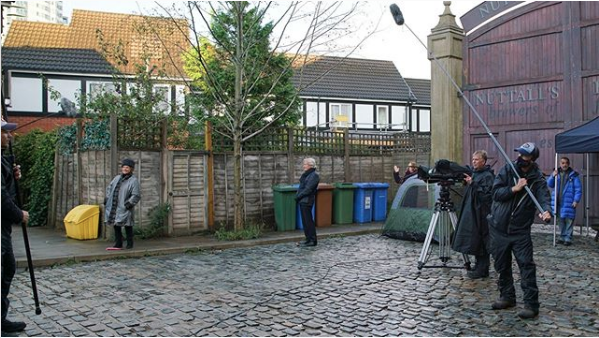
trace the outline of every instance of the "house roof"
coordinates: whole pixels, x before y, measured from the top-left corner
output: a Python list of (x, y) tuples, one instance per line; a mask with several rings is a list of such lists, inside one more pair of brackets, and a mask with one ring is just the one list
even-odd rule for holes
[(24, 47), (26, 48), (2, 47), (2, 69), (10, 69), (35, 71), (79, 73), (92, 74), (113, 74), (116, 70), (100, 53), (92, 49), (82, 49), (36, 48)]
[(431, 80), (425, 79), (417, 79), (405, 78), (406, 81), (417, 99), (416, 103), (421, 104), (427, 105), (431, 105)]
[[(301, 96), (308, 97), (316, 97), (339, 98), (361, 100), (378, 100), (407, 101), (409, 97), (409, 89), (395, 65), (390, 61), (324, 56), (310, 56), (303, 66), (296, 66), (293, 81)], [(296, 60), (296, 65), (304, 60)]]
[[(94, 50), (103, 55), (124, 74), (135, 74), (135, 64), (142, 64), (142, 54), (146, 51), (150, 56), (150, 64), (165, 68), (168, 75), (180, 76), (177, 69), (182, 69), (182, 60), (179, 55), (190, 46), (187, 37), (188, 25), (186, 20), (154, 17), (126, 14), (110, 13), (80, 10), (73, 10), (72, 19), (70, 25), (23, 21), (14, 21), (4, 43), (4, 47), (19, 47)], [(122, 50), (122, 57), (117, 57), (114, 50)], [(178, 55), (168, 55), (169, 50)]]

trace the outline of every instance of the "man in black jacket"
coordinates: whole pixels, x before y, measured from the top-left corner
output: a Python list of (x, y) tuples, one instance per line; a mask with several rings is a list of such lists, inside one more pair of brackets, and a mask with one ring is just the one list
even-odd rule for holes
[(12, 136), (10, 132), (16, 128), (16, 124), (6, 122), (2, 119), (1, 126), (1, 132), (2, 136), (1, 143), (2, 150), (1, 207), (1, 266), (2, 271), (1, 280), (1, 331), (7, 333), (23, 331), (27, 325), (22, 322), (14, 322), (7, 319), (9, 304), (8, 296), (12, 280), (16, 271), (16, 264), (12, 244), (12, 228), (13, 224), (27, 223), (29, 219), (29, 215), (27, 211), (22, 210), (17, 206), (16, 199), (16, 179), (20, 178), (20, 171), (17, 167), (13, 167), (12, 162), (5, 156), (5, 152), (9, 145)]
[(499, 275), (498, 284), (500, 296), (492, 305), (493, 309), (497, 310), (510, 308), (516, 306), (516, 296), (512, 271), (512, 252), (520, 270), (524, 307), (518, 314), (519, 318), (528, 319), (537, 317), (539, 312), (538, 289), (536, 279), (536, 267), (533, 257), (533, 245), (531, 237), (531, 227), (535, 218), (536, 206), (524, 187), (528, 186), (541, 206), (545, 211), (538, 216), (545, 221), (550, 220), (551, 200), (544, 176), (535, 162), (539, 155), (539, 151), (534, 143), (528, 142), (513, 150), (519, 152), (519, 157), (513, 164), (518, 169), (519, 181), (508, 163), (501, 169), (494, 182), (493, 189), (493, 202), (489, 219), (491, 253), (495, 261), (494, 266)]
[(488, 250), (489, 234), (487, 219), (491, 207), (492, 199), (491, 195), (494, 179), (494, 174), (492, 169), (486, 164), (488, 155), (486, 151), (482, 150), (478, 150), (473, 153), (472, 158), (472, 175), (464, 174), (464, 181), (467, 186), (461, 207), (460, 216), (452, 244), (452, 249), (465, 254), (474, 255), (476, 259), (476, 267), (467, 273), (468, 277), (472, 279), (484, 278), (489, 276), (490, 258)]
[(318, 174), (316, 171), (316, 164), (314, 158), (305, 158), (303, 161), (303, 168), (304, 172), (300, 178), (300, 185), (297, 191), (296, 198), (297, 203), (299, 204), (301, 216), (303, 221), (303, 226), (306, 239), (305, 242), (300, 243), (301, 246), (317, 246), (317, 240), (314, 220), (312, 214), (312, 208), (315, 201), (315, 197), (320, 179)]

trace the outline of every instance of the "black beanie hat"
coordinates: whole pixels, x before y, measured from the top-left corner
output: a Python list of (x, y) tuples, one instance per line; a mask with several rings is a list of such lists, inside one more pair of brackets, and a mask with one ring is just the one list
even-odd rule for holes
[(126, 158), (122, 160), (122, 166), (128, 166), (132, 168), (133, 170), (135, 167), (135, 163), (132, 159), (128, 158)]

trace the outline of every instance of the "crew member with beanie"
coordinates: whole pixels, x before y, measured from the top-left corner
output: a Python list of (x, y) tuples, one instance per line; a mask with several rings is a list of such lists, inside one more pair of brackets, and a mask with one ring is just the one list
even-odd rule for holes
[(516, 306), (516, 295), (512, 270), (512, 254), (514, 255), (520, 271), (524, 307), (517, 315), (523, 319), (530, 319), (538, 316), (539, 310), (538, 290), (536, 276), (536, 267), (533, 257), (533, 244), (531, 236), (531, 229), (537, 208), (533, 200), (526, 191), (525, 186), (529, 188), (544, 211), (539, 217), (546, 222), (551, 219), (551, 200), (544, 176), (535, 161), (539, 156), (539, 150), (533, 142), (528, 142), (515, 149), (520, 155), (513, 164), (520, 178), (518, 179), (509, 163), (503, 166), (495, 178), (492, 191), (493, 201), (488, 219), (490, 238), (491, 253), (494, 259), (494, 267), (499, 276), (497, 281), (500, 297), (492, 305), (492, 309), (499, 310), (510, 308)]

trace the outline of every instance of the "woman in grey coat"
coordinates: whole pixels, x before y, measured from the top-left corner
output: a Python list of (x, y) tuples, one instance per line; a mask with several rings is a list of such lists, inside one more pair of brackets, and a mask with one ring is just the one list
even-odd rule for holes
[(117, 250), (122, 249), (123, 244), (121, 227), (125, 227), (127, 243), (126, 248), (130, 250), (133, 246), (134, 206), (140, 201), (140, 187), (138, 179), (133, 173), (135, 163), (132, 159), (126, 158), (122, 160), (121, 174), (116, 176), (107, 187), (105, 201), (105, 224), (108, 226), (114, 226), (115, 238), (115, 243), (113, 247), (107, 248), (107, 250)]

